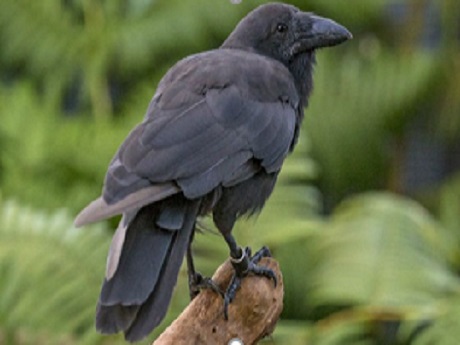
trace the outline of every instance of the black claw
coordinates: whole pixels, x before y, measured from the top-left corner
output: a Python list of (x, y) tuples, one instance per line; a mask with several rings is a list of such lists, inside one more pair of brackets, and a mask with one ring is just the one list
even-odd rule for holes
[(234, 274), (230, 283), (224, 295), (224, 316), (225, 320), (228, 320), (228, 307), (229, 305), (233, 300), (235, 296), (237, 291), (239, 288), (241, 284), (241, 278)]
[(269, 279), (272, 279), (274, 283), (274, 287), (276, 288), (277, 284), (277, 279), (276, 275), (272, 270), (268, 268), (255, 265), (252, 266), (251, 272), (256, 275), (263, 276)]
[(211, 278), (207, 277), (203, 277), (200, 273), (196, 272), (195, 272), (194, 276), (189, 280), (189, 291), (191, 300), (192, 300), (199, 294), (201, 290), (206, 289), (210, 289), (217, 293), (223, 297), (224, 297), (224, 293), (223, 292), (220, 288)]
[(277, 285), (277, 278), (275, 273), (269, 268), (256, 265), (264, 257), (270, 257), (271, 255), (270, 250), (264, 246), (251, 257), (251, 249), (248, 247), (245, 248), (240, 258), (231, 257), (231, 262), (235, 272), (224, 295), (224, 316), (225, 320), (228, 320), (228, 306), (233, 300), (238, 289), (240, 288), (242, 279), (246, 276), (251, 273), (258, 276), (263, 276), (269, 279), (273, 279), (275, 289)]
[(260, 249), (260, 250), (256, 252), (252, 258), (252, 262), (256, 264), (264, 257), (271, 257), (271, 253), (268, 247), (264, 246)]

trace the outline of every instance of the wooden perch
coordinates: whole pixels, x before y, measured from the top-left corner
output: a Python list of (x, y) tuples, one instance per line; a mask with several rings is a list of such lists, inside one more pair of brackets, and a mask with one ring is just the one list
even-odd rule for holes
[[(179, 316), (157, 339), (152, 345), (177, 345), (228, 344), (231, 339), (237, 338), (245, 345), (256, 344), (258, 340), (272, 333), (282, 311), (284, 294), (282, 276), (277, 262), (272, 258), (263, 258), (258, 264), (271, 268), (275, 273), (278, 279), (277, 287), (275, 289), (273, 281), (263, 277), (249, 276), (243, 279), (242, 284), (228, 310), (229, 320), (224, 320), (223, 309), (223, 298), (211, 290), (204, 290), (195, 298)], [(224, 291), (228, 284), (234, 271), (228, 260), (216, 270), (213, 279)]]

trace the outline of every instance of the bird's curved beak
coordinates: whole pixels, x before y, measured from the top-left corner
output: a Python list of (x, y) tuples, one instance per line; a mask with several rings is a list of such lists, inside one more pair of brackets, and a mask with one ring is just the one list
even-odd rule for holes
[(299, 20), (301, 27), (300, 34), (298, 38), (298, 45), (297, 49), (300, 51), (314, 50), (320, 48), (334, 46), (353, 38), (352, 34), (343, 26), (328, 18), (321, 17), (310, 13), (301, 13)]
[(352, 34), (343, 26), (330, 19), (321, 17), (316, 15), (311, 17), (312, 19), (312, 24), (311, 33), (314, 40), (318, 46), (315, 48), (318, 48), (337, 45), (347, 40), (352, 39)]

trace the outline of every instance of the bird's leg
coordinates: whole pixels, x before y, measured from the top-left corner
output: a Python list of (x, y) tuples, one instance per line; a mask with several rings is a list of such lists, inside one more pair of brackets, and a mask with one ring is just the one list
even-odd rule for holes
[(222, 291), (216, 283), (212, 279), (208, 277), (204, 277), (198, 272), (196, 272), (193, 259), (191, 246), (192, 242), (190, 240), (187, 250), (186, 256), (187, 264), (187, 268), (189, 288), (189, 294), (192, 301), (199, 293), (203, 289), (207, 288), (212, 290), (222, 296), (224, 295)]
[(275, 288), (277, 284), (277, 279), (275, 274), (271, 269), (258, 265), (258, 262), (264, 257), (270, 257), (271, 253), (267, 247), (263, 247), (251, 257), (251, 250), (248, 246), (243, 250), (236, 242), (232, 235), (230, 234), (223, 235), (230, 249), (230, 257), (231, 263), (235, 271), (228, 287), (224, 295), (224, 316), (227, 321), (228, 319), (228, 306), (233, 300), (238, 289), (240, 288), (242, 279), (246, 276), (251, 273), (258, 276), (264, 276), (270, 279), (273, 279)]

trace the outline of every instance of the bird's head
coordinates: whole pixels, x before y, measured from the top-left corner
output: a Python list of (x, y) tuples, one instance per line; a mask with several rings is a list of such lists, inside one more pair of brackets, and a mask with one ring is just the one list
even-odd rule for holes
[(312, 13), (304, 12), (293, 6), (280, 3), (273, 3), (260, 6), (243, 18), (221, 47), (239, 49), (257, 53), (277, 60), (284, 64), (292, 72), (301, 101), (301, 106), (306, 106), (313, 87), (312, 71), (315, 60), (315, 54), (316, 49), (337, 45), (353, 37), (346, 28), (330, 19), (321, 17)]
[(351, 38), (351, 33), (344, 27), (330, 19), (324, 18), (311, 13), (303, 12), (293, 6), (279, 3), (272, 3), (258, 7), (243, 18), (224, 43), (222, 48), (234, 48), (252, 51), (268, 56), (288, 65), (299, 55), (303, 53), (310, 53), (319, 48), (337, 45)]

